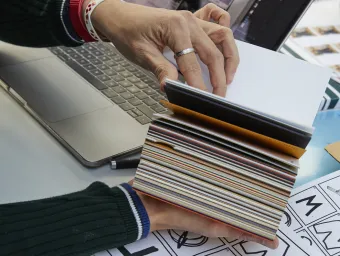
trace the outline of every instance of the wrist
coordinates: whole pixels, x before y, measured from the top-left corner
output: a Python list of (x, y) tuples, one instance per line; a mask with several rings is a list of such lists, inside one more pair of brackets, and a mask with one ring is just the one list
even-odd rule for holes
[[(122, 2), (121, 0), (106, 0), (98, 6), (96, 8), (93, 12), (91, 16), (91, 20), (94, 28), (98, 34), (101, 38), (105, 37), (111, 40), (110, 36), (115, 33), (116, 24), (120, 21), (119, 20), (118, 13), (121, 12), (120, 9)], [(86, 4), (83, 8), (84, 8), (85, 11), (87, 5)], [(91, 1), (92, 0), (87, 0), (87, 4)], [(110, 17), (114, 17), (113, 19)]]
[(165, 208), (159, 205), (161, 205), (165, 206), (163, 204), (159, 204), (159, 201), (153, 198), (139, 192), (137, 192), (137, 194), (141, 200), (146, 210), (149, 217), (150, 223), (150, 232), (151, 232), (158, 230), (162, 230), (170, 228), (164, 220), (167, 220), (167, 215), (166, 217), (167, 212)]

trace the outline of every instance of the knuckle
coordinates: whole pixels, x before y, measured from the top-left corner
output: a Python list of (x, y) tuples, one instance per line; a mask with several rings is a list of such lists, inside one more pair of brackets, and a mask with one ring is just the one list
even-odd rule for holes
[(188, 21), (191, 21), (195, 19), (195, 17), (193, 13), (189, 11), (180, 11), (180, 13), (182, 16), (183, 17)]
[(176, 29), (181, 29), (185, 28), (187, 24), (186, 20), (182, 15), (174, 14), (175, 15), (171, 15), (169, 19), (170, 20), (170, 24)]
[(225, 27), (221, 27), (216, 31), (215, 35), (215, 39), (216, 38), (218, 42), (222, 42), (223, 41), (227, 38), (231, 36), (232, 36), (232, 32), (230, 28)]
[(223, 32), (225, 36), (231, 36), (233, 33), (231, 29), (226, 27), (223, 27), (222, 30), (223, 31), (222, 34)]
[(218, 8), (214, 3), (208, 3), (205, 7), (210, 10), (212, 10)]

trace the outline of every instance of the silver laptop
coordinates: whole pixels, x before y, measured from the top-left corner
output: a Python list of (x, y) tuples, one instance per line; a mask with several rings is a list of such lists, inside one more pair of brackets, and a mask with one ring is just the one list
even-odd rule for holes
[(153, 113), (162, 113), (165, 109), (157, 102), (164, 97), (159, 90), (159, 84), (152, 75), (124, 59), (111, 45), (91, 44), (76, 48), (62, 48), (38, 49), (19, 47), (0, 42), (0, 77), (4, 88), (21, 103), (30, 114), (34, 117), (47, 129), (78, 159), (86, 166), (98, 166), (112, 158), (140, 149), (144, 142), (149, 124)]
[[(0, 75), (1, 85), (35, 118), (83, 164), (90, 167), (96, 167), (108, 161), (112, 158), (140, 150), (144, 142), (148, 127), (154, 113), (161, 113), (167, 111), (157, 102), (167, 97), (160, 91), (158, 82), (152, 74), (126, 60), (111, 44), (93, 43), (74, 48), (56, 47), (48, 49), (38, 49), (19, 47), (0, 42)], [(271, 49), (276, 51), (309, 5), (311, 0), (296, 0), (286, 1), (284, 6), (281, 0), (270, 1), (272, 8), (267, 8), (267, 1), (243, 0), (215, 0), (214, 2), (229, 10), (237, 17), (232, 23), (235, 38)], [(209, 1), (160, 0), (155, 2), (145, 0), (130, 0), (137, 3), (143, 1), (147, 4), (173, 8), (194, 10)], [(284, 20), (275, 17), (279, 17), (284, 12)], [(293, 5), (295, 10), (286, 11)], [(267, 17), (262, 22), (260, 17)], [(276, 10), (276, 16), (271, 14)]]

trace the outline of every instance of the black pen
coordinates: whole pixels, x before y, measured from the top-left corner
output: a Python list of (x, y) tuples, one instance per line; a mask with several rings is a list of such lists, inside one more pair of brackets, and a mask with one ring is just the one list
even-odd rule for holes
[(111, 164), (111, 169), (115, 170), (118, 169), (124, 169), (137, 168), (140, 161), (140, 159), (138, 158), (127, 158), (129, 159), (113, 160), (111, 161), (110, 166)]

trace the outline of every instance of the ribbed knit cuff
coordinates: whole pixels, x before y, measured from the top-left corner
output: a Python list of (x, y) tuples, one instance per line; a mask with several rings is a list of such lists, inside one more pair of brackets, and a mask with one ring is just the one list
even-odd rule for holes
[(139, 240), (145, 238), (149, 234), (150, 230), (150, 221), (146, 210), (141, 200), (137, 194), (132, 188), (129, 184), (125, 183), (118, 186), (125, 194), (130, 204), (130, 206), (135, 216), (136, 221), (138, 228), (138, 236), (137, 240)]
[(62, 9), (62, 15), (61, 17), (64, 28), (66, 33), (70, 39), (77, 43), (84, 43), (84, 40), (81, 39), (75, 31), (71, 21), (69, 13), (70, 11), (70, 0), (64, 0), (61, 7)]

